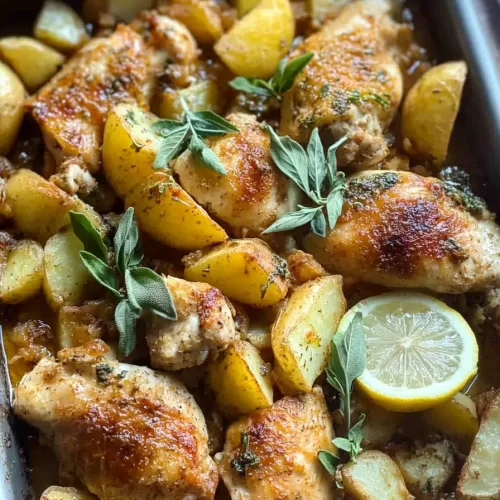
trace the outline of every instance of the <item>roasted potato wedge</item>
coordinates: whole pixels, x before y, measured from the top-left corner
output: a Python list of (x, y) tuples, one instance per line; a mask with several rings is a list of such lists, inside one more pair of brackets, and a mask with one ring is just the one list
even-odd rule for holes
[(241, 18), (246, 14), (255, 8), (260, 2), (260, 0), (235, 0), (234, 6), (236, 7), (238, 18)]
[(115, 192), (122, 197), (141, 181), (153, 173), (153, 164), (159, 148), (161, 137), (152, 131), (151, 126), (157, 120), (156, 116), (143, 110), (137, 106), (129, 104), (119, 104), (108, 113), (105, 127), (102, 152), (103, 158), (103, 169), (108, 181)]
[(341, 471), (343, 485), (345, 492), (351, 496), (354, 500), (409, 500), (413, 498), (406, 488), (404, 480), (398, 467), (389, 456), (379, 451), (374, 450), (370, 450), (360, 454), (357, 458), (355, 462), (350, 462), (343, 467)]
[(451, 400), (425, 411), (422, 415), (427, 424), (433, 428), (441, 432), (457, 443), (462, 453), (468, 454), (470, 450), (472, 443), (479, 429), (479, 421), (476, 409), (476, 405), (472, 399), (461, 393), (457, 393)]
[(32, 38), (26, 37), (7, 37), (0, 40), (0, 56), (13, 68), (29, 91), (35, 91), (50, 79), (58, 70), (65, 60), (64, 56), (50, 47)]
[(168, 173), (162, 172), (156, 172), (146, 178), (127, 194), (125, 198), (126, 205), (134, 207), (139, 226), (153, 238), (168, 246), (182, 250), (196, 250), (215, 243), (219, 243), (227, 239), (226, 232), (178, 185)]
[(44, 249), (44, 271), (43, 290), (47, 302), (54, 311), (58, 311), (63, 305), (78, 305), (85, 299), (90, 297), (97, 287), (96, 283), (82, 263), (79, 253), (83, 246), (78, 238), (69, 229), (52, 236), (47, 242)]
[(71, 7), (64, 3), (57, 0), (46, 0), (44, 5), (37, 18), (34, 29), (34, 36), (42, 42), (58, 50), (65, 51), (74, 51), (84, 44), (88, 38), (83, 20), (78, 15)]
[(430, 159), (438, 165), (442, 164), (446, 158), (451, 135), (460, 104), (463, 87), (466, 79), (467, 69), (466, 63), (462, 61), (444, 63), (429, 69), (415, 84), (409, 91), (402, 108), (402, 130), (403, 138), (409, 140), (410, 145), (407, 149), (407, 153), (426, 159)]
[(2, 276), (0, 280), (0, 301), (11, 304), (16, 304), (32, 297), (38, 293), (42, 288), (43, 276), (43, 258), (44, 254), (43, 249), (39, 243), (29, 240), (23, 240), (9, 253)]
[(454, 450), (452, 444), (447, 439), (430, 443), (424, 443), (414, 442), (403, 447), (398, 448), (394, 455), (394, 460), (398, 466), (403, 476), (406, 485), (409, 491), (419, 499), (436, 499), (443, 492), (444, 488), (455, 472), (456, 463)]
[(314, 382), (324, 369), (330, 353), (331, 343), (340, 321), (346, 310), (346, 303), (342, 290), (342, 276), (326, 276), (306, 283), (295, 289), (285, 306), (280, 312), (272, 327), (271, 335), (273, 352), (276, 364), (275, 369), (280, 380), (288, 387), (294, 391), (308, 392), (312, 390)]
[(226, 65), (237, 75), (249, 77), (269, 78), (274, 72), (280, 60), (284, 57), (291, 45), (295, 32), (295, 23), (289, 0), (262, 0), (251, 12), (238, 22), (225, 34), (219, 40), (214, 47), (215, 51)]
[(22, 123), (24, 112), (23, 108), (25, 95), (25, 90), (23, 84), (15, 73), (6, 65), (0, 62), (0, 155), (6, 155), (10, 150), (16, 138)]
[(186, 266), (184, 273), (185, 278), (191, 281), (199, 281), (208, 283), (217, 288), (227, 297), (236, 301), (256, 307), (266, 307), (276, 304), (285, 297), (289, 286), (288, 270), (285, 261), (271, 251), (265, 243), (256, 239), (243, 239), (241, 240), (231, 240), (203, 253), (194, 253), (185, 257), (184, 262)]
[(482, 417), (479, 430), (473, 442), (470, 453), (461, 471), (457, 488), (457, 499), (462, 500), (491, 500), (500, 498), (500, 391), (497, 391)]
[(222, 108), (221, 103), (221, 98), (216, 81), (205, 81), (194, 84), (184, 89), (163, 92), (157, 97), (156, 110), (160, 117), (177, 120), (181, 120), (183, 116), (183, 112), (181, 104), (181, 98), (184, 99), (190, 110), (195, 111), (199, 111), (210, 110), (220, 114)]
[(234, 416), (240, 414), (245, 414), (255, 410), (270, 407), (273, 402), (273, 389), (268, 366), (261, 358), (258, 350), (247, 341), (238, 341), (232, 345), (214, 362), (209, 366), (209, 384), (215, 395), (218, 407), (226, 416)]

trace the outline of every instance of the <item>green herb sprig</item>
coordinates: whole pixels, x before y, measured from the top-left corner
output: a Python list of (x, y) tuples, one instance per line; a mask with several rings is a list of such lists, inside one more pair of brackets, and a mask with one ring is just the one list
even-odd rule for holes
[(243, 477), (246, 475), (247, 468), (256, 466), (260, 464), (260, 459), (250, 449), (250, 438), (247, 432), (241, 432), (240, 442), (240, 446), (243, 448), (234, 459), (231, 460), (231, 467), (235, 469), (238, 474)]
[(237, 77), (228, 84), (236, 90), (250, 94), (260, 95), (260, 96), (281, 98), (281, 95), (290, 90), (293, 86), (296, 78), (314, 56), (313, 52), (308, 52), (291, 60), (289, 63), (286, 58), (281, 60), (273, 76), (267, 81), (259, 78), (249, 77)]
[[(361, 429), (366, 416), (362, 414), (357, 423), (351, 427), (351, 393), (354, 380), (363, 373), (366, 365), (366, 345), (363, 331), (362, 314), (358, 312), (345, 332), (337, 332), (333, 339), (330, 358), (326, 371), (327, 381), (340, 393), (342, 402), (342, 412), (347, 429), (347, 436), (333, 439), (332, 443), (338, 448), (348, 453), (349, 459), (354, 461), (362, 450), (361, 443), (363, 438)], [(341, 458), (326, 450), (319, 450), (318, 459), (330, 474), (335, 474), (336, 469), (342, 462)]]
[(153, 124), (153, 129), (160, 134), (163, 138), (153, 165), (154, 169), (166, 168), (171, 160), (177, 157), (187, 149), (191, 151), (196, 161), (222, 175), (227, 175), (224, 167), (215, 153), (202, 140), (208, 137), (222, 136), (229, 133), (239, 133), (238, 129), (228, 121), (211, 111), (200, 111), (194, 112), (190, 111), (182, 97), (181, 102), (184, 112), (184, 117), (182, 121), (178, 121), (166, 119), (160, 120)]
[(345, 136), (328, 148), (326, 160), (317, 127), (313, 131), (306, 150), (299, 144), (287, 136), (283, 137), (278, 136), (271, 127), (267, 126), (271, 139), (270, 154), (279, 170), (290, 179), (307, 195), (313, 206), (305, 206), (299, 205), (299, 210), (287, 213), (276, 221), (263, 232), (264, 234), (291, 230), (310, 223), (312, 231), (319, 236), (325, 237), (327, 228), (333, 229), (342, 211), (343, 199), (343, 193), (345, 189), (345, 175), (337, 170), (336, 150), (346, 141)]
[(350, 91), (346, 98), (348, 102), (358, 103), (358, 102), (362, 103), (371, 101), (376, 103), (380, 105), (385, 109), (389, 109), (390, 99), (390, 94), (383, 94), (384, 97), (378, 94), (371, 92), (366, 93), (362, 93), (357, 90), (353, 90), (355, 91)]
[(177, 320), (177, 315), (172, 297), (162, 277), (149, 268), (139, 266), (143, 258), (143, 254), (133, 208), (129, 208), (121, 218), (113, 242), (116, 266), (110, 267), (108, 257), (108, 248), (100, 234), (85, 215), (71, 211), (70, 218), (74, 233), (83, 244), (84, 250), (80, 250), (80, 256), (84, 265), (94, 279), (113, 294), (118, 302), (115, 311), (115, 323), (120, 334), (119, 349), (126, 357), (134, 350), (136, 342), (136, 322), (144, 310), (149, 310), (157, 315), (170, 320)]

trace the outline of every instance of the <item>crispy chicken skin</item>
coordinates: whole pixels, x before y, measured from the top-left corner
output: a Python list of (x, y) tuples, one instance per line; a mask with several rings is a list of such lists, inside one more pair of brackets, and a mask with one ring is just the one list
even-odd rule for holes
[(93, 173), (100, 169), (102, 136), (107, 113), (114, 104), (130, 102), (148, 108), (158, 73), (162, 70), (168, 55), (174, 62), (188, 64), (197, 59), (197, 46), (192, 36), (184, 26), (176, 21), (153, 13), (146, 13), (133, 26), (119, 25), (115, 32), (106, 38), (95, 38), (80, 50), (40, 91), (27, 101), (26, 106), (40, 126), (47, 146), (58, 165), (70, 158), (81, 157), (88, 170)]
[(409, 172), (367, 171), (352, 177), (348, 180), (343, 211), (334, 230), (325, 238), (307, 235), (304, 242), (306, 249), (318, 259), (329, 271), (359, 278), (364, 281), (391, 287), (423, 288), (444, 293), (463, 293), (482, 290), (489, 286), (500, 283), (500, 228), (486, 210), (474, 216), (439, 180), (429, 177), (425, 178)]
[(194, 399), (181, 383), (165, 374), (158, 373), (148, 368), (119, 363), (104, 357), (109, 350), (103, 342), (95, 340), (79, 348), (62, 350), (58, 354), (58, 361), (46, 357), (18, 384), (14, 405), (15, 413), (40, 430), (53, 445), (61, 465), (67, 473), (73, 473), (89, 491), (103, 500), (139, 499), (144, 500), (213, 499), (218, 481), (217, 469), (208, 453), (207, 432), (203, 415)]
[(186, 152), (176, 161), (174, 169), (178, 176), (182, 186), (212, 215), (229, 225), (235, 237), (256, 237), (279, 217), (289, 211), (294, 202), (293, 191), (289, 190), (290, 183), (276, 168), (270, 156), (269, 149), (270, 140), (268, 134), (261, 129), (255, 116), (242, 113), (232, 113), (227, 119), (239, 129), (241, 133), (210, 139), (206, 141), (224, 165), (227, 175), (223, 176), (209, 169), (195, 165), (195, 161), (190, 152)]
[(302, 142), (306, 142), (314, 128), (318, 127), (326, 144), (331, 144), (346, 134), (349, 139), (338, 151), (339, 166), (349, 165), (358, 169), (364, 169), (381, 161), (389, 152), (383, 133), (392, 120), (402, 98), (403, 85), (402, 76), (397, 60), (398, 47), (397, 43), (398, 33), (402, 26), (393, 21), (390, 16), (391, 2), (384, 0), (365, 0), (349, 4), (335, 20), (326, 23), (321, 30), (308, 38), (292, 53), (291, 59), (306, 52), (314, 52), (314, 58), (299, 75), (292, 90), (284, 95), (280, 132)]
[[(333, 481), (317, 460), (317, 451), (323, 449), (332, 451), (333, 428), (321, 389), (316, 388), (310, 393), (295, 397), (285, 397), (266, 409), (256, 411), (240, 419), (228, 428), (223, 452), (216, 455), (220, 474), (233, 500), (297, 500), (301, 499), (330, 500), (333, 496)], [(245, 474), (239, 474), (231, 462), (238, 459), (245, 450), (242, 441), (242, 434), (248, 436), (248, 448), (259, 460), (258, 464), (246, 467)]]
[(173, 298), (178, 317), (178, 321), (170, 321), (155, 315), (151, 318), (151, 324), (146, 336), (150, 353), (151, 365), (155, 368), (163, 370), (178, 370), (203, 364), (206, 360), (211, 351), (224, 349), (240, 338), (236, 330), (230, 307), (219, 290), (207, 284), (191, 282), (173, 277), (167, 277), (166, 281)]

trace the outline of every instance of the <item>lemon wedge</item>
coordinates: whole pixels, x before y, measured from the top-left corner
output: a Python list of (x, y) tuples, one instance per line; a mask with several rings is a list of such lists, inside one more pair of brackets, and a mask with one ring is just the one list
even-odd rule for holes
[(406, 412), (416, 412), (435, 406), (453, 397), (477, 371), (478, 347), (474, 333), (461, 315), (439, 300), (424, 294), (412, 292), (393, 292), (369, 298), (360, 302), (346, 313), (339, 324), (339, 331), (345, 331), (357, 312), (362, 312), (366, 346), (366, 367), (363, 373), (356, 381), (358, 388), (377, 404), (388, 410)]

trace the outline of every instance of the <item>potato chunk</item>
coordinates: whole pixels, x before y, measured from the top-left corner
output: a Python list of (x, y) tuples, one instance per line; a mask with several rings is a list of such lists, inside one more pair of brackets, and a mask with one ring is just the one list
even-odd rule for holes
[(343, 467), (341, 472), (345, 492), (352, 496), (353, 500), (408, 500), (414, 498), (408, 491), (400, 471), (397, 466), (390, 457), (379, 451), (371, 450), (362, 453), (357, 457), (356, 462), (350, 462)]
[(463, 87), (466, 79), (467, 67), (463, 61), (445, 63), (432, 68), (425, 73), (409, 91), (402, 108), (402, 136), (410, 141), (409, 153), (420, 157), (432, 159), (436, 164), (442, 164), (446, 158), (449, 142), (460, 104)]
[(254, 410), (270, 407), (273, 403), (273, 389), (268, 366), (262, 359), (257, 349), (245, 341), (238, 341), (231, 346), (214, 362), (209, 367), (209, 385), (215, 393), (218, 407), (225, 415), (230, 416), (249, 413)]
[(331, 343), (340, 321), (346, 310), (346, 303), (342, 290), (342, 276), (326, 276), (308, 282), (298, 287), (293, 293), (273, 324), (271, 334), (273, 351), (276, 363), (276, 371), (279, 378), (286, 386), (285, 391), (289, 392), (300, 391), (307, 392), (311, 391), (314, 383), (325, 367), (330, 353)]
[(36, 90), (48, 81), (58, 70), (65, 61), (65, 57), (61, 54), (50, 47), (34, 39), (27, 37), (7, 37), (0, 40), (0, 53), (2, 57), (17, 73), (29, 91)]
[(428, 425), (441, 432), (458, 443), (460, 449), (463, 453), (468, 454), (470, 450), (472, 443), (479, 429), (479, 421), (474, 401), (464, 394), (458, 393), (450, 400), (423, 412), (423, 416)]
[(51, 486), (45, 490), (39, 500), (92, 500), (96, 498), (94, 496), (82, 491), (72, 487), (67, 487)]
[(205, 282), (219, 289), (229, 298), (256, 307), (266, 307), (276, 304), (284, 298), (288, 290), (289, 285), (288, 270), (285, 261), (271, 251), (265, 243), (256, 239), (246, 239), (242, 240), (231, 240), (203, 253), (194, 253), (185, 257), (184, 262), (186, 266), (184, 273), (187, 280)]
[(16, 74), (6, 65), (0, 62), (0, 155), (4, 155), (9, 152), (16, 138), (22, 122), (24, 114), (23, 108), (25, 93), (24, 87)]
[(102, 151), (103, 161), (103, 169), (107, 179), (115, 192), (123, 198), (134, 186), (153, 173), (153, 164), (156, 157), (161, 140), (160, 136), (153, 132), (151, 126), (158, 118), (135, 105), (127, 104), (119, 104), (108, 112), (105, 128)]
[(43, 292), (48, 303), (53, 310), (57, 311), (64, 305), (77, 305), (92, 294), (97, 285), (81, 261), (79, 253), (83, 246), (80, 241), (70, 229), (56, 234), (48, 240), (45, 246)]
[(209, 245), (222, 242), (228, 237), (223, 228), (210, 218), (207, 212), (192, 199), (173, 179), (167, 172), (156, 172), (146, 178), (127, 194), (125, 198), (125, 205), (134, 207), (139, 227), (153, 238), (168, 246), (182, 250), (197, 250)]
[(461, 471), (457, 489), (457, 495), (460, 500), (487, 500), (500, 499), (500, 391), (497, 391), (482, 417), (480, 427), (472, 445), (471, 451)]
[(269, 78), (274, 72), (279, 62), (288, 51), (294, 37), (295, 25), (293, 14), (289, 0), (262, 0), (257, 7), (241, 20), (236, 23), (229, 32), (222, 36), (214, 47), (216, 52), (225, 64), (237, 75), (250, 77)]
[(46, 0), (44, 5), (36, 21), (34, 29), (34, 34), (37, 39), (58, 50), (65, 51), (73, 51), (79, 48), (88, 38), (83, 21), (74, 10), (65, 3), (55, 0)]
[(447, 440), (442, 440), (437, 442), (424, 444), (416, 442), (403, 448), (399, 448), (394, 455), (394, 459), (402, 474), (409, 491), (419, 499), (432, 499), (437, 497), (442, 491), (455, 472), (455, 456), (452, 444)]
[(0, 300), (5, 303), (14, 304), (21, 302), (30, 298), (37, 294), (42, 289), (43, 275), (43, 249), (39, 243), (29, 240), (23, 240), (9, 253), (3, 274), (0, 281)]

